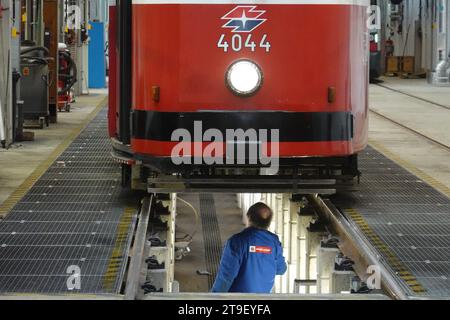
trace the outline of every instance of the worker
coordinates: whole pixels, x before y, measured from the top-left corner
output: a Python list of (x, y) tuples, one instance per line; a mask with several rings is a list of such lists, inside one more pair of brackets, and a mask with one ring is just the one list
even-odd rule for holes
[(268, 231), (270, 225), (273, 217), (273, 212), (270, 207), (263, 203), (257, 203), (249, 209), (247, 215), (249, 223), (249, 227), (229, 239), (226, 244), (216, 280), (211, 291), (217, 293), (231, 292), (240, 293), (268, 294), (272, 292), (276, 275), (283, 275), (287, 269), (282, 247), (278, 236)]

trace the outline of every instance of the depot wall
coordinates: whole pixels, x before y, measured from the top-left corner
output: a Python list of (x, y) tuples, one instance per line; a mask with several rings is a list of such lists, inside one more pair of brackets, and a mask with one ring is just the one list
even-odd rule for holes
[(432, 71), (440, 61), (440, 52), (443, 57), (448, 56), (450, 49), (450, 0), (434, 0), (428, 1), (408, 0), (404, 0), (403, 5), (403, 9), (398, 14), (392, 11), (391, 6), (386, 7), (386, 39), (391, 38), (394, 42), (395, 48), (394, 55), (399, 56), (415, 56), (417, 60), (416, 66), (421, 68), (425, 71)]

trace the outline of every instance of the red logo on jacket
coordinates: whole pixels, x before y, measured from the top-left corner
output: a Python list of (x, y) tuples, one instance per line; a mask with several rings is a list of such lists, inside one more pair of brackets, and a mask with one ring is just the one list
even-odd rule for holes
[(272, 249), (271, 247), (263, 246), (250, 246), (250, 253), (257, 253), (266, 254), (270, 254), (272, 253)]

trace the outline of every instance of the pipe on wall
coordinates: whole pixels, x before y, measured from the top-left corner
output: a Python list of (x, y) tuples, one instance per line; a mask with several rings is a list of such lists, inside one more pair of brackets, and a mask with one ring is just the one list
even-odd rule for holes
[(446, 20), (446, 24), (445, 28), (447, 36), (446, 41), (446, 49), (447, 55), (449, 55), (450, 57), (450, 0), (447, 0), (446, 5), (446, 13), (447, 17)]
[(120, 141), (124, 144), (130, 144), (131, 142), (130, 122), (131, 114), (132, 79), (131, 68), (132, 42), (132, 6), (131, 1), (125, 0), (118, 0), (118, 17), (118, 39), (117, 43), (118, 47), (118, 59), (120, 83), (119, 86), (120, 90), (119, 99), (120, 108), (119, 115), (120, 113), (119, 135)]
[(8, 146), (13, 142), (12, 135), (12, 87), (11, 85), (12, 81), (11, 58), (11, 16), (12, 0), (0, 0), (0, 3), (3, 8), (7, 8), (9, 9), (2, 12), (2, 17), (0, 20), (0, 140), (2, 147)]
[(3, 106), (2, 97), (0, 94), (0, 141), (3, 147), (4, 147), (6, 143), (5, 138), (6, 138), (5, 135), (4, 121)]

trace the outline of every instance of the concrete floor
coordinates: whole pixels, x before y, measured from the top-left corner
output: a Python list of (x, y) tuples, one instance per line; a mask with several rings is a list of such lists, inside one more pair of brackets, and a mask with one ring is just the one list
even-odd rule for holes
[(50, 127), (40, 130), (33, 130), (27, 129), (24, 131), (31, 131), (35, 133), (35, 141), (18, 143), (7, 150), (0, 148), (0, 205), (32, 174), (35, 169), (51, 155), (54, 150), (70, 136), (75, 130), (79, 129), (80, 125), (85, 121), (94, 110), (107, 96), (106, 90), (100, 90), (96, 91), (92, 91), (89, 96), (82, 96), (77, 98), (77, 102), (73, 104), (70, 113), (58, 113), (58, 124), (50, 124)]
[[(438, 181), (450, 189), (450, 154), (448, 150), (383, 118), (371, 113), (369, 137), (372, 143), (380, 146), (389, 152)], [(450, 110), (374, 85), (370, 89), (370, 109), (379, 113), (450, 147)], [(437, 103), (450, 105), (450, 88), (434, 87), (427, 84), (425, 80), (415, 80), (392, 78), (385, 78), (385, 85)]]

